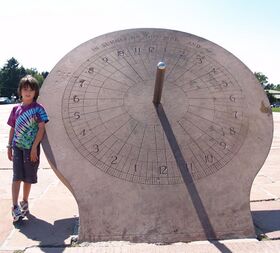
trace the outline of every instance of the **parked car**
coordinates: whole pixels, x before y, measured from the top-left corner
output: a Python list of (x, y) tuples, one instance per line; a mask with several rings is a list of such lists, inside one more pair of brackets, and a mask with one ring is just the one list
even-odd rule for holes
[(280, 106), (280, 102), (277, 102), (271, 105), (273, 106), (270, 107), (279, 108)]
[(10, 104), (11, 102), (11, 100), (7, 97), (0, 97), (0, 104)]

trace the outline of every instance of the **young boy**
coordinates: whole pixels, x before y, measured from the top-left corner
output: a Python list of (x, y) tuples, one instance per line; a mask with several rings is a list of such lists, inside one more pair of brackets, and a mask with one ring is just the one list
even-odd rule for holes
[[(21, 104), (14, 106), (9, 117), (7, 124), (11, 127), (9, 135), (9, 141), (7, 147), (7, 152), (9, 160), (13, 161), (12, 199), (13, 203), (12, 210), (13, 221), (15, 222), (26, 215), (29, 211), (28, 204), (28, 199), (31, 188), (31, 184), (37, 183), (37, 172), (39, 164), (40, 148), (40, 142), (43, 137), (45, 129), (45, 125), (48, 121), (48, 117), (43, 107), (39, 104), (36, 101), (39, 95), (39, 86), (37, 80), (29, 74), (20, 80), (18, 90), (18, 94), (21, 100)], [(23, 187), (23, 199), (20, 203), (20, 207), (18, 204), (18, 199), (20, 190), (20, 186), (22, 181), (24, 182)]]

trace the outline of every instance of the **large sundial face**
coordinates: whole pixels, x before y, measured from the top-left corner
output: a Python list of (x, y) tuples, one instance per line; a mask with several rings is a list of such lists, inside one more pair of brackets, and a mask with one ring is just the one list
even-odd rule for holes
[(221, 47), (209, 41), (191, 34), (163, 29), (132, 29), (105, 34), (83, 43), (60, 60), (48, 76), (41, 89), (39, 102), (45, 107), (50, 119), (46, 127), (46, 135), (43, 141), (43, 148), (52, 168), (73, 194), (79, 206), (79, 241), (121, 241), (170, 243), (187, 241), (255, 237), (255, 232), (251, 217), (249, 199), (252, 182), (268, 154), (272, 139), (273, 125), (271, 109), (266, 95), (251, 71), (237, 58)]
[[(174, 155), (178, 150), (172, 150), (153, 101), (157, 65), (160, 61), (165, 63), (166, 68), (160, 105), (170, 125), (186, 164), (186, 168), (190, 171), (193, 180), (198, 180), (216, 173), (234, 159), (238, 159), (237, 154), (247, 136), (248, 128), (248, 110), (246, 92), (243, 91), (242, 85), (236, 78), (239, 74), (230, 66), (236, 64), (237, 59), (233, 56), (213, 43), (201, 39), (202, 45), (196, 36), (167, 30), (147, 29), (128, 31), (118, 36), (114, 33), (106, 35), (102, 43), (99, 38), (90, 41), (91, 47), (90, 54), (76, 65), (71, 73), (67, 76), (68, 80), (63, 92), (61, 107), (63, 124), (68, 137), (74, 147), (84, 159), (88, 160), (92, 166), (114, 177), (134, 183), (147, 184), (181, 184), (183, 180)], [(221, 50), (219, 57), (215, 56), (211, 50)]]

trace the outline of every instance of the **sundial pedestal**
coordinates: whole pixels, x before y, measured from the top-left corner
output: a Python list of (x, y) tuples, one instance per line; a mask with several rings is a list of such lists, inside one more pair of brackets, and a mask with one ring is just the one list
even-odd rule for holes
[(197, 240), (254, 237), (255, 233), (250, 211), (249, 199), (251, 186), (269, 151), (272, 139), (272, 115), (269, 103), (262, 89), (249, 69), (230, 53), (212, 42), (190, 34), (165, 29), (135, 29), (115, 32), (92, 39), (71, 51), (54, 67), (42, 87), (40, 101), (46, 108), (50, 118), (43, 146), (48, 159), (53, 169), (74, 195), (79, 207), (80, 224), (79, 241), (90, 241), (126, 240), (136, 242), (161, 242), (166, 243)]

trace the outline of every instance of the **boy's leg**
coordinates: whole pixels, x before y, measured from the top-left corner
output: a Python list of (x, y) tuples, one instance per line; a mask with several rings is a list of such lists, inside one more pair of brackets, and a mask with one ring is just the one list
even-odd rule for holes
[(18, 199), (20, 188), (21, 181), (13, 181), (12, 184), (12, 198), (13, 206), (19, 205), (18, 204)]
[[(22, 210), (23, 217), (24, 216), (29, 212), (28, 201), (29, 196), (31, 188), (31, 185), (37, 183), (37, 172), (39, 164), (39, 158), (37, 162), (32, 162), (30, 158), (30, 154), (31, 150), (27, 149), (24, 149), (23, 155), (24, 163), (24, 177), (23, 196), (23, 201), (19, 202)], [(40, 148), (39, 145), (37, 150), (38, 154), (38, 159), (40, 155)]]
[(23, 169), (24, 163), (23, 158), (23, 154), (22, 150), (16, 147), (13, 147), (13, 173), (12, 192), (12, 199), (13, 203), (12, 210), (13, 221), (15, 222), (22, 218), (23, 217), (21, 211), (20, 207), (18, 205), (18, 199), (20, 190), (20, 186), (21, 182), (24, 178), (24, 174)]
[(29, 211), (29, 206), (28, 201), (29, 195), (31, 188), (31, 183), (25, 182), (24, 181), (23, 190), (23, 199), (20, 203), (21, 211), (23, 216), (26, 216)]
[(16, 147), (13, 147), (13, 173), (12, 192), (12, 196), (13, 206), (17, 205), (18, 203), (18, 199), (20, 188), (20, 184), (21, 182), (24, 178), (24, 169), (23, 152), (22, 150)]
[(31, 183), (25, 182), (24, 181), (23, 190), (23, 201), (28, 202), (28, 200), (31, 188)]

